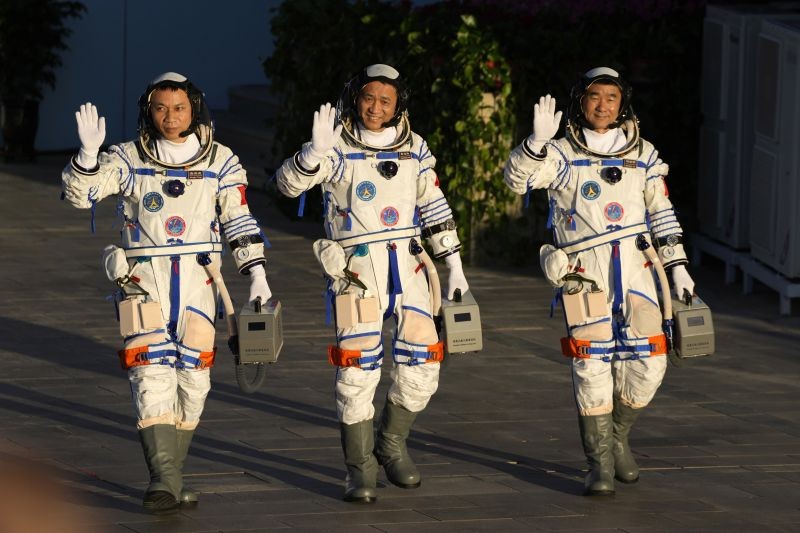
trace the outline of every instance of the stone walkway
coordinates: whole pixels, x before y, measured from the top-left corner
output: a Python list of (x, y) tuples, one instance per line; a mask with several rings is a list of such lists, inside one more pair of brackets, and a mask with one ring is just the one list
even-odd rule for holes
[[(635, 428), (630, 442), (643, 470), (639, 484), (618, 487), (615, 498), (581, 497), (584, 459), (579, 439), (567, 362), (559, 353), (562, 320), (549, 318), (550, 288), (539, 273), (466, 267), (467, 276), (482, 313), (485, 349), (479, 354), (454, 356), (443, 370), (439, 391), (416, 425), (409, 444), (423, 477), (422, 488), (413, 491), (396, 488), (381, 478), (377, 505), (361, 506), (341, 502), (344, 472), (333, 403), (333, 373), (324, 353), (333, 333), (324, 324), (321, 274), (311, 252), (311, 243), (322, 231), (316, 223), (285, 221), (262, 194), (253, 193), (249, 201), (272, 243), (268, 267), (270, 285), (284, 306), (285, 347), (261, 391), (249, 396), (239, 392), (220, 326), (218, 365), (213, 370), (213, 388), (186, 467), (187, 483), (202, 491), (200, 507), (167, 518), (148, 515), (139, 507), (147, 475), (136, 434), (128, 384), (115, 355), (119, 342), (111, 303), (104, 300), (113, 288), (99, 267), (102, 246), (117, 241), (113, 198), (97, 206), (97, 234), (89, 233), (89, 214), (59, 202), (59, 170), (66, 158), (46, 157), (35, 165), (0, 165), (0, 243), (3, 278), (0, 303), (0, 531), (25, 531), (2, 525), (15, 519), (40, 524), (34, 531), (151, 532), (252, 532), (284, 529), (313, 532), (620, 531), (799, 531), (800, 517), (800, 316), (780, 317), (775, 294), (764, 288), (744, 297), (723, 282), (722, 266), (708, 265), (693, 271), (699, 292), (714, 310), (718, 353), (669, 369), (664, 385)], [(247, 279), (233, 274), (232, 262), (227, 258), (228, 285), (239, 301), (246, 297)], [(380, 410), (387, 385), (386, 374), (375, 400)]]

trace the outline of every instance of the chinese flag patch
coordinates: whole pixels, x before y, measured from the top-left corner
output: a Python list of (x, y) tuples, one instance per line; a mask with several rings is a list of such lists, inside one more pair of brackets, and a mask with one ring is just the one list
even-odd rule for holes
[(241, 185), (237, 187), (240, 193), (241, 197), (241, 201), (240, 205), (247, 205), (246, 192), (246, 186), (242, 185)]

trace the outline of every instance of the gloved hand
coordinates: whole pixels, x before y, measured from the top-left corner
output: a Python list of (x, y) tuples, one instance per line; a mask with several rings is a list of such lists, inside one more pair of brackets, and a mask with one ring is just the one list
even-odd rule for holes
[(534, 105), (533, 120), (533, 132), (528, 141), (532, 150), (539, 154), (544, 144), (555, 136), (559, 128), (562, 112), (556, 112), (556, 100), (549, 94), (540, 98), (539, 103)]
[(312, 140), (310, 144), (305, 146), (300, 155), (300, 159), (303, 166), (308, 170), (316, 168), (327, 152), (333, 148), (341, 135), (343, 124), (336, 125), (336, 108), (328, 102), (320, 107), (319, 111), (315, 111), (312, 132)]
[(105, 122), (105, 117), (98, 118), (98, 112), (96, 106), (88, 102), (85, 104), (81, 105), (79, 110), (75, 113), (78, 130), (78, 134), (82, 145), (76, 160), (77, 164), (86, 169), (93, 169), (97, 164), (97, 155), (106, 135)]
[(264, 265), (259, 264), (250, 268), (249, 273), (251, 281), (250, 290), (249, 302), (253, 302), (257, 297), (261, 297), (262, 304), (266, 304), (272, 294), (267, 282)]
[(454, 253), (445, 257), (445, 262), (449, 269), (447, 296), (448, 300), (453, 300), (456, 289), (460, 289), (463, 296), (469, 289), (469, 287), (463, 271), (462, 262), (459, 253)]
[(694, 287), (695, 285), (686, 268), (685, 265), (678, 265), (672, 268), (672, 278), (674, 291), (677, 298), (682, 300), (684, 289), (688, 290), (689, 294), (694, 294)]

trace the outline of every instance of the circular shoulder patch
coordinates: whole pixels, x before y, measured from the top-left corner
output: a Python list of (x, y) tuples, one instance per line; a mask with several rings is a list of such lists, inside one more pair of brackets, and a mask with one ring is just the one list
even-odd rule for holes
[(609, 221), (616, 222), (622, 218), (624, 214), (624, 210), (621, 204), (615, 202), (611, 202), (605, 206), (604, 211), (605, 216)]
[(156, 212), (163, 208), (164, 200), (162, 196), (157, 192), (147, 192), (142, 199), (142, 204), (145, 209), (149, 212)]
[(600, 196), (601, 190), (599, 183), (592, 181), (588, 181), (582, 185), (581, 190), (581, 194), (585, 199), (590, 200), (595, 200)]
[(368, 181), (361, 181), (356, 187), (356, 193), (357, 197), (363, 201), (370, 201), (375, 198), (376, 192), (376, 187), (372, 182)]
[(185, 232), (186, 228), (186, 223), (184, 219), (178, 216), (170, 216), (165, 222), (165, 229), (168, 235), (173, 236), (180, 236)]
[(381, 212), (380, 216), (382, 224), (386, 226), (393, 226), (397, 224), (399, 220), (399, 212), (393, 207), (389, 206), (384, 208)]

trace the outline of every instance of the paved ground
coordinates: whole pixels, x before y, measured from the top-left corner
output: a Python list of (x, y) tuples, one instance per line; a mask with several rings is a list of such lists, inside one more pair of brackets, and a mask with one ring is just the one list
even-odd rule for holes
[[(710, 263), (694, 273), (700, 293), (714, 309), (719, 353), (669, 370), (663, 387), (634, 430), (631, 443), (644, 471), (637, 486), (619, 486), (615, 498), (581, 497), (584, 461), (579, 439), (567, 365), (558, 350), (562, 321), (548, 318), (550, 290), (538, 273), (471, 268), (465, 269), (482, 311), (486, 349), (478, 355), (454, 357), (444, 370), (439, 392), (419, 419), (409, 444), (425, 481), (419, 490), (406, 491), (381, 482), (379, 502), (371, 507), (341, 502), (343, 470), (332, 392), (333, 374), (323, 355), (332, 333), (323, 324), (321, 276), (309, 249), (317, 224), (284, 221), (261, 194), (250, 199), (272, 242), (268, 271), (272, 288), (285, 305), (285, 348), (261, 392), (248, 396), (237, 390), (231, 360), (223, 347), (213, 374), (214, 386), (187, 465), (187, 482), (203, 491), (200, 508), (163, 519), (145, 514), (139, 505), (147, 474), (136, 436), (126, 379), (117, 362), (118, 339), (111, 304), (103, 299), (113, 290), (99, 269), (101, 247), (116, 240), (113, 199), (98, 207), (96, 235), (89, 234), (89, 214), (59, 202), (59, 169), (64, 160), (49, 157), (36, 165), (0, 166), (0, 247), (3, 256), (0, 306), (0, 531), (195, 532), (251, 532), (272, 530), (364, 532), (539, 531), (799, 531), (800, 520), (800, 316), (780, 317), (775, 294), (764, 288), (746, 297), (722, 283), (722, 269)], [(246, 280), (228, 274), (233, 295), (245, 297)], [(38, 530), (1, 525), (14, 518), (39, 523)], [(34, 459), (46, 469), (39, 474), (22, 458)], [(385, 378), (376, 400), (379, 410), (386, 385)]]

